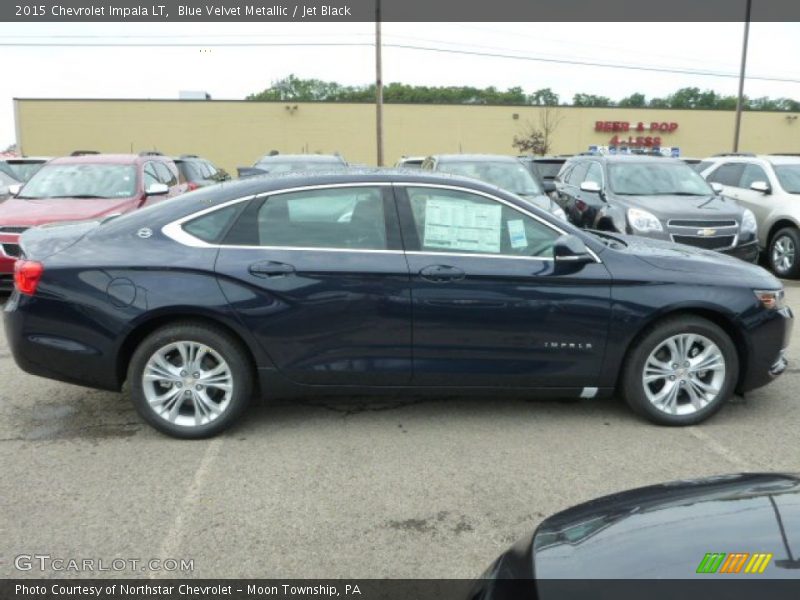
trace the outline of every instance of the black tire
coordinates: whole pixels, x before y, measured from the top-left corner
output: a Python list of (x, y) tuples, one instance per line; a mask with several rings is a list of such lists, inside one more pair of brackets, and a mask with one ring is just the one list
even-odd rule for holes
[[(800, 275), (800, 230), (794, 227), (787, 227), (780, 230), (774, 234), (770, 241), (767, 253), (767, 263), (771, 271), (778, 277), (792, 279), (797, 279)], [(785, 267), (781, 264), (777, 264), (776, 257), (776, 248), (781, 241), (790, 243), (794, 250), (794, 257), (789, 266)]]
[[(239, 418), (249, 402), (253, 387), (253, 378), (249, 357), (239, 342), (224, 330), (215, 326), (185, 320), (162, 327), (145, 338), (136, 349), (130, 361), (128, 377), (132, 402), (140, 416), (157, 430), (174, 437), (188, 439), (197, 439), (211, 437), (225, 430)], [(209, 422), (198, 424), (176, 424), (158, 414), (148, 401), (143, 376), (148, 362), (158, 350), (179, 342), (194, 342), (208, 348), (226, 362), (232, 381), (230, 394), (227, 398), (224, 410)], [(191, 409), (193, 415), (198, 410), (192, 402), (187, 402), (186, 410)], [(213, 386), (208, 386), (207, 393), (211, 395)], [(184, 386), (183, 382), (174, 385)], [(171, 388), (160, 388), (167, 391)]]
[[(730, 398), (734, 392), (739, 372), (739, 363), (736, 347), (726, 332), (715, 324), (705, 319), (691, 315), (678, 315), (660, 321), (649, 327), (636, 339), (627, 355), (620, 384), (620, 391), (624, 399), (634, 412), (657, 424), (672, 426), (683, 426), (697, 424), (707, 419), (717, 412)], [(720, 375), (722, 382), (716, 395), (707, 405), (689, 414), (670, 414), (661, 410), (650, 401), (645, 389), (644, 374), (645, 365), (651, 354), (670, 338), (682, 334), (694, 334), (702, 336), (715, 344), (721, 353), (725, 367), (724, 376)], [(680, 397), (687, 406), (688, 394), (679, 387)]]

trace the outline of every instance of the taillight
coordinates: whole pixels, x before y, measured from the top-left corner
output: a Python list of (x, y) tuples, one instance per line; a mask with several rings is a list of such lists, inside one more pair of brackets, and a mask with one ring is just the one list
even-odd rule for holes
[(14, 281), (16, 289), (22, 294), (31, 295), (35, 294), (39, 281), (44, 271), (44, 267), (42, 263), (35, 261), (21, 259), (16, 261), (14, 267)]

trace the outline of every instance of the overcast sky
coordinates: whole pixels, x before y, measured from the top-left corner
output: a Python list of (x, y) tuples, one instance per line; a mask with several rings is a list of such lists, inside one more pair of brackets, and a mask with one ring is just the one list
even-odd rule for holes
[[(0, 150), (14, 141), (13, 97), (74, 98), (177, 98), (180, 90), (206, 90), (216, 99), (238, 99), (269, 86), (270, 82), (293, 73), (300, 77), (333, 80), (346, 84), (366, 84), (374, 80), (374, 24), (327, 24), (323, 23), (251, 24), (198, 23), (22, 24), (0, 23)], [(622, 64), (682, 70), (700, 70), (737, 75), (739, 67), (743, 25), (738, 23), (384, 23), (384, 81), (426, 85), (460, 85), (508, 87), (521, 86), (527, 93), (548, 86), (568, 102), (576, 92), (604, 95), (615, 100), (635, 92), (661, 97), (682, 87), (695, 86), (725, 94), (736, 94), (737, 78), (572, 65), (392, 47), (400, 45), (563, 60)], [(751, 29), (747, 76), (796, 80), (787, 82), (747, 79), (746, 95), (800, 98), (800, 75), (796, 62), (800, 54), (800, 23), (753, 23)], [(257, 46), (266, 43), (303, 44), (366, 44), (362, 46)], [(97, 47), (55, 47), (49, 44), (102, 44)], [(4, 44), (45, 44), (41, 47), (9, 46)], [(144, 44), (138, 47), (109, 47), (121, 44)], [(187, 44), (167, 47), (152, 44)]]

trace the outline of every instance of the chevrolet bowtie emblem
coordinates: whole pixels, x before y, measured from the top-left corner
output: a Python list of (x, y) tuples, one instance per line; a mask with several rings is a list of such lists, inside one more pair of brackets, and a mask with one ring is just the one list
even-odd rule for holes
[(706, 229), (702, 229), (698, 230), (697, 235), (700, 236), (705, 237), (709, 237), (713, 236), (717, 233), (716, 229), (708, 228), (704, 228)]

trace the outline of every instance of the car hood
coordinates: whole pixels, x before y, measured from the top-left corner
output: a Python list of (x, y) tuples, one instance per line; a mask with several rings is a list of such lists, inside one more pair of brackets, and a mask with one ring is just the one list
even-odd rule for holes
[(534, 567), (537, 579), (583, 578), (588, 579), (693, 578), (707, 553), (772, 553), (772, 557), (761, 576), (769, 578), (797, 578), (800, 566), (800, 480), (794, 475), (764, 474), (741, 474), (667, 483), (633, 490), (601, 498), (579, 505), (546, 519), (535, 533), (532, 544)]
[(713, 195), (703, 196), (658, 195), (660, 196), (614, 196), (622, 203), (629, 207), (643, 208), (664, 222), (670, 219), (692, 218), (715, 219), (739, 219), (742, 213), (742, 208), (733, 200), (724, 196)]
[(134, 207), (134, 198), (116, 199), (72, 199), (68, 198), (33, 200), (13, 198), (0, 204), (0, 225), (36, 226), (45, 224), (58, 222), (91, 220), (115, 213), (126, 212)]
[(781, 283), (763, 268), (728, 255), (718, 252), (646, 237), (614, 234), (614, 237), (624, 241), (627, 247), (615, 251), (633, 255), (650, 266), (671, 271), (689, 272), (701, 276), (708, 275), (717, 278), (724, 276), (740, 282), (754, 279), (761, 280), (764, 287), (777, 289), (781, 287)]

